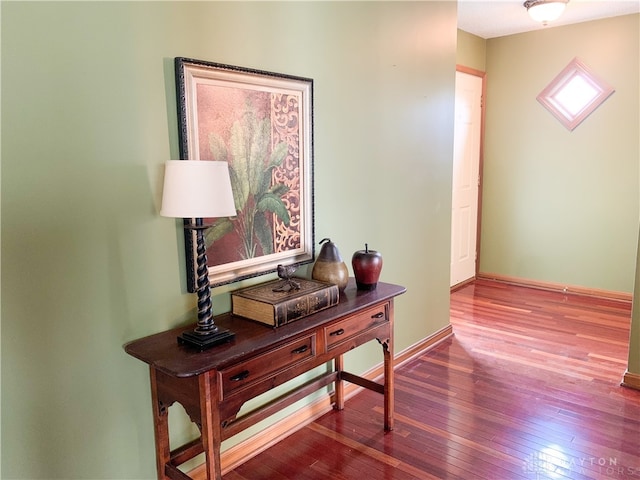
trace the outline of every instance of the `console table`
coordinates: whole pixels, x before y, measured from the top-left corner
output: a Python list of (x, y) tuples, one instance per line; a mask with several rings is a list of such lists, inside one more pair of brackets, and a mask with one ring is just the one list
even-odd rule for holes
[[(194, 327), (186, 326), (146, 337), (126, 344), (125, 352), (149, 364), (158, 479), (185, 480), (190, 478), (177, 467), (204, 452), (206, 473), (209, 480), (221, 480), (220, 451), (221, 442), (322, 387), (334, 384), (333, 408), (340, 410), (344, 407), (343, 380), (384, 394), (384, 430), (393, 429), (393, 342), (394, 298), (406, 291), (404, 287), (380, 282), (374, 291), (359, 291), (351, 278), (337, 305), (276, 329), (226, 313), (215, 317), (215, 324), (235, 332), (235, 340), (201, 352), (177, 343), (177, 335)], [(374, 339), (382, 345), (384, 364), (384, 383), (378, 383), (343, 370), (343, 353)], [(266, 404), (242, 416), (236, 415), (245, 402), (301, 374), (330, 361), (334, 361), (334, 368), (301, 385)], [(179, 402), (202, 433), (198, 439), (172, 450), (169, 443), (168, 408), (175, 402)]]

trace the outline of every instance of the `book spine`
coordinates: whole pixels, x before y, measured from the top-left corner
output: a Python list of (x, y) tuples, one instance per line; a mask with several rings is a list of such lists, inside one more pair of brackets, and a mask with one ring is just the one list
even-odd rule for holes
[(294, 299), (275, 305), (275, 326), (281, 326), (324, 309), (338, 304), (339, 300), (339, 291), (337, 286), (334, 285), (329, 288), (319, 291), (307, 294), (302, 297)]

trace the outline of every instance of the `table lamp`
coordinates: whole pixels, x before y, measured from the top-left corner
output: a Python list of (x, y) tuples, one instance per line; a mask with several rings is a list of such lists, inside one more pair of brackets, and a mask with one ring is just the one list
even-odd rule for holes
[(166, 163), (162, 201), (160, 215), (167, 217), (185, 218), (184, 228), (196, 232), (197, 276), (197, 289), (198, 321), (195, 330), (183, 332), (178, 338), (179, 343), (201, 350), (232, 340), (235, 335), (228, 330), (220, 328), (213, 322), (212, 305), (204, 233), (210, 226), (204, 225), (203, 218), (210, 218), (236, 216), (236, 212), (227, 162), (220, 161), (190, 160), (171, 160)]

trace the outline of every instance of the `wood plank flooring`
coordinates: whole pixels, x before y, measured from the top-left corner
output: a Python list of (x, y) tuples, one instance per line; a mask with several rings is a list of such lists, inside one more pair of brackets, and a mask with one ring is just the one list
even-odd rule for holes
[(346, 402), (345, 410), (327, 414), (224, 476), (224, 480), (300, 480), (529, 479), (640, 479), (640, 392), (619, 386), (626, 367), (630, 314), (630, 303), (560, 294), (479, 280), (451, 294), (451, 318), (455, 336), (396, 370), (396, 419), (394, 432), (383, 434), (381, 396), (365, 390)]

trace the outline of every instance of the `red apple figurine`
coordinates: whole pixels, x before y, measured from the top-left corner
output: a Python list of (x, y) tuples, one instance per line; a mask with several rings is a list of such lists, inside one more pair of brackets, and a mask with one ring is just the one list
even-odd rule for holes
[(372, 290), (376, 289), (383, 263), (382, 255), (378, 251), (368, 249), (368, 244), (365, 244), (365, 250), (359, 250), (354, 253), (352, 257), (352, 265), (358, 290)]

